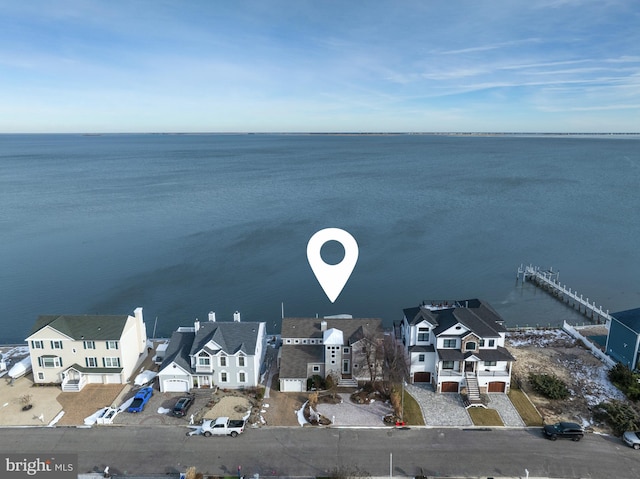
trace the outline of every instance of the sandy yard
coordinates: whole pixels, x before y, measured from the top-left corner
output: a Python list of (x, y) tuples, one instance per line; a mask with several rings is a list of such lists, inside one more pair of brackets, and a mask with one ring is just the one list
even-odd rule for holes
[[(553, 423), (561, 420), (578, 422), (598, 432), (610, 433), (609, 428), (604, 425), (595, 423), (592, 417), (591, 408), (599, 403), (613, 399), (626, 400), (624, 395), (609, 382), (607, 375), (607, 367), (578, 341), (562, 330), (552, 330), (546, 331), (536, 330), (508, 334), (506, 346), (516, 359), (513, 368), (513, 379), (521, 380), (523, 389), (528, 395), (542, 416), (545, 423)], [(549, 400), (532, 391), (527, 380), (529, 373), (543, 374), (552, 374), (563, 380), (572, 394), (568, 400)], [(600, 330), (582, 331), (583, 335), (602, 334), (602, 326)]]

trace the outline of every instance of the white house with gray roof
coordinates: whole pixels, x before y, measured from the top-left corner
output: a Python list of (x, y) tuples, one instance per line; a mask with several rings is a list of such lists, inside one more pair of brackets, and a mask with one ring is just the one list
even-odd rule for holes
[(27, 339), (35, 383), (59, 383), (64, 391), (80, 391), (87, 383), (123, 384), (130, 380), (139, 359), (146, 350), (147, 342), (146, 330), (141, 307), (135, 309), (134, 315), (43, 315), (39, 317)]
[(422, 382), (431, 383), (438, 392), (460, 392), (462, 387), (466, 387), (470, 399), (479, 399), (479, 393), (492, 392), (508, 392), (510, 387), (511, 371), (514, 358), (504, 346), (506, 332), (501, 316), (487, 303), (477, 298), (459, 301), (425, 301), (417, 307), (405, 309), (403, 320), (395, 329), (403, 345), (410, 364), (410, 380), (415, 383)]
[(381, 348), (371, 347), (372, 342), (381, 340), (382, 334), (381, 319), (372, 318), (328, 317), (324, 318), (283, 318), (281, 331), (282, 343), (279, 353), (279, 376), (280, 390), (284, 392), (301, 392), (307, 390), (307, 379), (315, 375), (325, 378), (331, 373), (337, 375), (344, 385), (357, 385), (357, 380), (368, 381), (371, 375), (370, 366), (375, 369), (375, 374), (379, 374), (382, 364), (379, 357), (370, 357), (379, 352)]
[(258, 386), (260, 379), (260, 369), (265, 356), (266, 334), (266, 322), (241, 322), (239, 313), (235, 313), (233, 322), (218, 322), (215, 318), (215, 313), (209, 312), (209, 321), (203, 322), (196, 320), (193, 327), (180, 327), (172, 335), (158, 374), (160, 392), (187, 392), (194, 388), (208, 388), (216, 386), (221, 388), (238, 389)]

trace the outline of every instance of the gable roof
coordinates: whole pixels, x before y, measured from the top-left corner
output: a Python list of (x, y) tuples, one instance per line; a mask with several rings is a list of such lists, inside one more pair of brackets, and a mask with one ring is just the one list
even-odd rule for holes
[[(499, 337), (500, 333), (507, 331), (502, 324), (502, 319), (496, 311), (487, 303), (478, 299), (442, 302), (424, 301), (419, 308), (408, 308), (404, 310), (406, 316), (411, 325), (415, 325), (425, 320), (435, 326), (434, 332), (436, 336), (459, 323), (481, 338), (492, 337)], [(413, 319), (406, 315), (415, 313)]]
[(348, 344), (353, 344), (367, 335), (382, 332), (382, 320), (378, 318), (282, 318), (281, 334), (281, 338), (322, 339), (324, 333), (321, 329), (321, 323), (326, 322), (328, 330), (333, 328), (342, 331), (344, 338), (348, 338)]
[(638, 334), (640, 334), (640, 308), (633, 309), (612, 313), (611, 312), (611, 316), (617, 320), (617, 321), (631, 329)]
[(130, 315), (41, 315), (36, 322), (31, 331), (30, 336), (47, 327), (51, 328), (75, 340), (116, 340), (121, 338), (124, 328)]
[(191, 371), (191, 366), (189, 354), (195, 338), (195, 333), (190, 331), (174, 331), (171, 337), (165, 353), (165, 357), (158, 371), (163, 371), (167, 366), (174, 362), (186, 371)]
[(302, 379), (307, 378), (307, 367), (309, 363), (318, 364), (324, 364), (323, 353), (323, 348), (313, 345), (296, 345), (292, 347), (287, 346), (282, 348), (281, 353), (279, 376), (280, 379)]
[(200, 323), (199, 329), (196, 334), (189, 354), (195, 354), (205, 348), (208, 342), (212, 341), (219, 345), (222, 351), (227, 354), (231, 355), (241, 352), (250, 355), (255, 353), (258, 342), (258, 334), (262, 323), (256, 322), (219, 322), (208, 321)]

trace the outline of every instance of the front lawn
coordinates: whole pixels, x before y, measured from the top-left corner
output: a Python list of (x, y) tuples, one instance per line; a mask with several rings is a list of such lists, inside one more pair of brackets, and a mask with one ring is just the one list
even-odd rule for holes
[(405, 390), (404, 399), (404, 420), (407, 425), (423, 426), (425, 425), (423, 416), (420, 408), (416, 400)]
[(508, 394), (509, 398), (524, 422), (526, 426), (542, 426), (544, 421), (529, 399), (521, 390), (512, 387)]
[(504, 424), (499, 414), (495, 409), (491, 409), (480, 407), (472, 407), (467, 410), (475, 426), (497, 426), (501, 427), (505, 425)]

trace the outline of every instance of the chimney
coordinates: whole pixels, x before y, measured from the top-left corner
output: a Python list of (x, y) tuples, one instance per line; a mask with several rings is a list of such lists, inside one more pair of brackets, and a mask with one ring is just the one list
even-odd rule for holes
[(196, 333), (198, 332), (200, 327), (200, 323), (197, 317), (194, 323), (194, 332)]
[(214, 311), (210, 311), (208, 314), (208, 318), (209, 322), (215, 322), (216, 320), (215, 313)]
[(321, 323), (321, 331), (323, 332), (327, 330), (327, 322), (326, 320), (322, 320)]
[(233, 317), (234, 322), (240, 322), (240, 313), (237, 311), (235, 311)]

